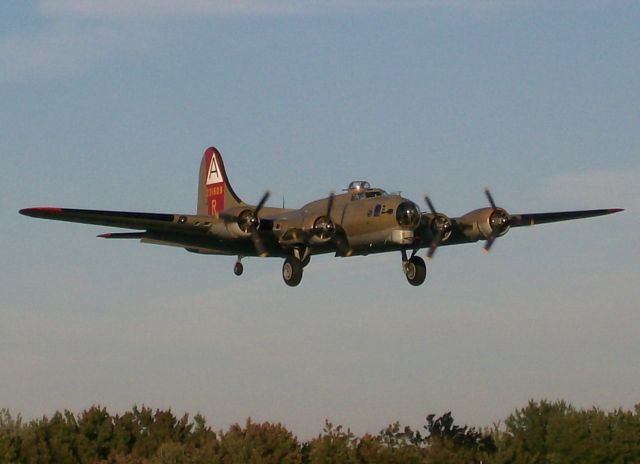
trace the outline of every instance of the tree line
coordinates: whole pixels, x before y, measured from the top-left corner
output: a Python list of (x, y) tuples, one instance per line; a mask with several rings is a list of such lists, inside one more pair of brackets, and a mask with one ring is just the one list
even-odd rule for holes
[(577, 409), (563, 401), (552, 402), (544, 400), (530, 402), (510, 415), (503, 423), (482, 429), (456, 425), (451, 413), (427, 416), (424, 427), (417, 430), (395, 423), (374, 434), (355, 435), (349, 429), (326, 422), (323, 432), (310, 441), (301, 441), (283, 425), (267, 422), (255, 423), (249, 419), (243, 425), (235, 424), (224, 430), (214, 430), (201, 415), (177, 417), (171, 410), (153, 410), (147, 407), (135, 407), (121, 415), (110, 415), (104, 407), (94, 406), (77, 414), (67, 411), (25, 422), (19, 416), (13, 417), (7, 409), (0, 409), (0, 463), (107, 463), (118, 464), (257, 463), (313, 464), (344, 463), (417, 463), (433, 464), (456, 463), (497, 463), (502, 464), (549, 463), (640, 463), (640, 403), (631, 411), (620, 409), (606, 412), (598, 408)]

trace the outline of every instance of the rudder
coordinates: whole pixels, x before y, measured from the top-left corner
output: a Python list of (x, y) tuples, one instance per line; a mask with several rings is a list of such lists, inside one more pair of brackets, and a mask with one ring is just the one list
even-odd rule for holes
[(214, 147), (210, 147), (205, 150), (200, 166), (198, 196), (197, 215), (204, 215), (215, 216), (224, 209), (245, 205), (235, 193), (229, 183), (221, 156), (218, 150)]

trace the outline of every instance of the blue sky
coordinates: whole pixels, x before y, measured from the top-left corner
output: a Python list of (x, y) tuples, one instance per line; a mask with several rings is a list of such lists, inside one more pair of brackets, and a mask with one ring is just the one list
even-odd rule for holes
[[(393, 420), (421, 425), (426, 414), (452, 411), (457, 421), (482, 426), (503, 418), (530, 398), (563, 398), (579, 406), (630, 407), (640, 401), (637, 335), (640, 330), (639, 296), (640, 124), (640, 8), (635, 2), (367, 1), (197, 1), (170, 2), (108, 1), (43, 0), (0, 4), (0, 130), (2, 223), (0, 227), (0, 404), (29, 418), (66, 408), (77, 410), (98, 403), (118, 412), (137, 404), (205, 414), (216, 428), (246, 419), (281, 421), (304, 439), (319, 433), (326, 418), (361, 432), (375, 432)], [(315, 256), (299, 289), (282, 284), (279, 259), (246, 259), (242, 278), (232, 275), (233, 257), (198, 257), (178, 249), (96, 239), (106, 228), (34, 220), (16, 214), (19, 208), (41, 205), (193, 214), (200, 157), (209, 144), (220, 148), (234, 189), (244, 200), (255, 203), (266, 189), (272, 189), (271, 205), (299, 206), (361, 178), (419, 201), (426, 192), (441, 211), (456, 216), (486, 204), (482, 189), (489, 185), (497, 202), (513, 213), (622, 206), (627, 211), (614, 216), (512, 231), (495, 244), (488, 258), (477, 245), (442, 248), (429, 266), (428, 283), (416, 289), (406, 283), (396, 254), (348, 259)]]

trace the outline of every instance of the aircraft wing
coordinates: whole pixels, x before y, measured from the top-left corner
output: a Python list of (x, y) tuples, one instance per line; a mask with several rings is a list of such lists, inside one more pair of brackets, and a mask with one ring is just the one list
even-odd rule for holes
[(538, 213), (518, 214), (510, 215), (510, 219), (509, 226), (514, 227), (531, 226), (531, 225), (548, 223), (587, 218), (611, 214), (622, 211), (623, 209), (616, 208), (614, 209), (604, 209), (588, 210), (572, 211), (558, 212)]
[[(209, 225), (218, 219), (208, 216), (204, 217), (187, 215), (163, 214), (138, 212), (93, 210), (44, 207), (21, 209), (20, 214), (32, 217), (54, 220), (140, 230), (148, 230), (160, 232), (171, 232), (204, 233)], [(141, 234), (131, 233), (122, 234), (104, 234), (100, 237), (109, 238), (139, 238)]]
[(497, 208), (490, 197), (491, 207), (481, 208), (468, 213), (463, 216), (449, 219), (441, 214), (437, 223), (434, 214), (423, 213), (423, 221), (424, 227), (421, 231), (421, 246), (430, 246), (427, 256), (432, 257), (437, 247), (441, 245), (452, 245), (482, 240), (486, 240), (484, 250), (488, 252), (495, 240), (506, 233), (510, 228), (521, 227), (594, 217), (607, 215), (619, 212), (624, 210), (617, 208), (536, 213), (510, 214), (502, 208)]

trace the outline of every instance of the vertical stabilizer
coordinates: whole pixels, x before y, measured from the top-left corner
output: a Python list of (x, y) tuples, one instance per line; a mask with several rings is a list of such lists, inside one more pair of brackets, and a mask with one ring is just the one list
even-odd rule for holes
[(234, 192), (229, 183), (220, 153), (215, 147), (210, 147), (205, 150), (200, 167), (199, 179), (197, 215), (204, 215), (215, 216), (222, 210), (244, 204)]

